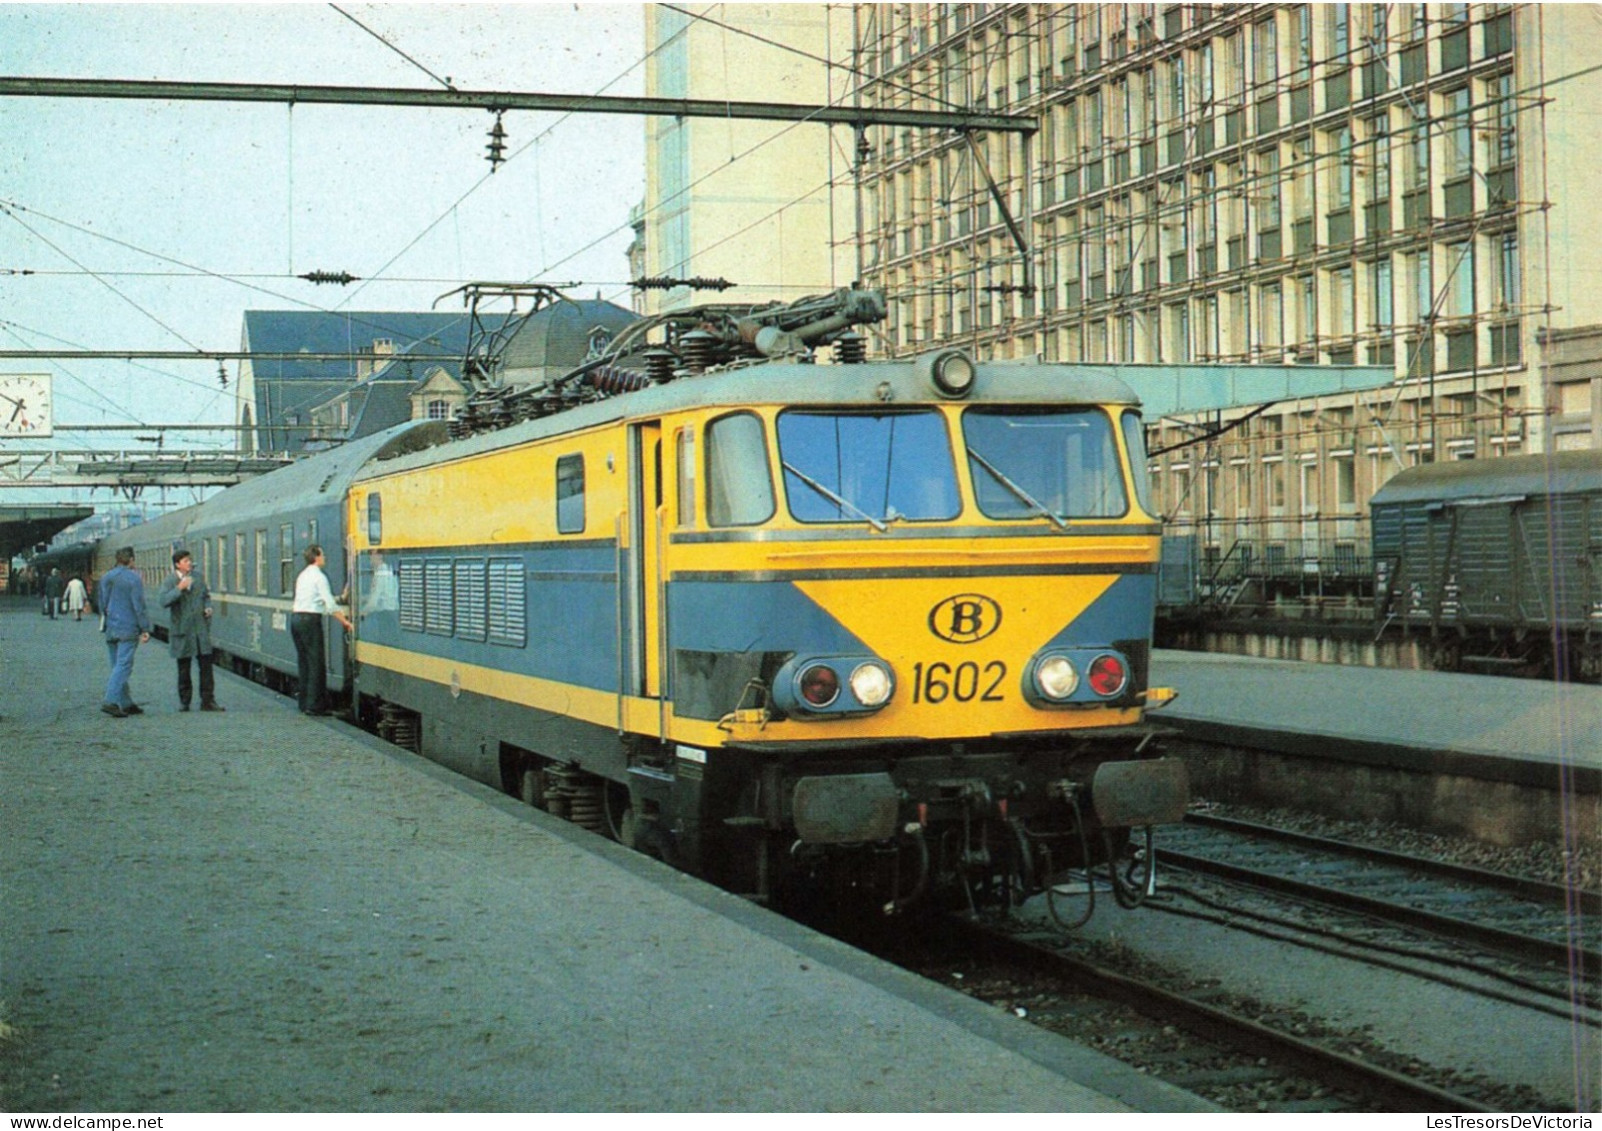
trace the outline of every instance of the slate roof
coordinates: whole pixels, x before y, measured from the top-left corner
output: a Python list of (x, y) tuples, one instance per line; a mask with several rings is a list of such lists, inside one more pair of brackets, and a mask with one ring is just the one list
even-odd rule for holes
[[(532, 376), (553, 376), (582, 364), (588, 352), (590, 332), (597, 326), (605, 327), (613, 337), (624, 327), (638, 319), (633, 312), (608, 301), (598, 299), (569, 299), (556, 302), (527, 317), (506, 346), (503, 356), (508, 383), (527, 381)], [(547, 372), (520, 376), (518, 371), (543, 370)]]

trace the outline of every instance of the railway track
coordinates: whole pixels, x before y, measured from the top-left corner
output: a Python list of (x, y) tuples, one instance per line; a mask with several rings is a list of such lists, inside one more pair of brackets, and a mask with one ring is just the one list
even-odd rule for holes
[(1486, 1112), (1536, 1106), (1533, 1097), (1436, 1071), (1367, 1047), (1302, 1015), (1277, 1012), (1260, 1004), (1183, 992), (1155, 977), (1132, 973), (1064, 948), (1063, 938), (1005, 922), (984, 922), (954, 917), (945, 921), (942, 944), (951, 948), (938, 956), (925, 953), (913, 965), (929, 976), (998, 1005), (1035, 1024), (1058, 1031), (1231, 1110), (1303, 1112)]
[[(1326, 937), (1336, 943), (1481, 976), (1480, 993), (1529, 1006), (1573, 1017), (1596, 1027), (1602, 957), (1593, 925), (1602, 906), (1599, 894), (1238, 820), (1192, 814), (1181, 827), (1168, 830), (1159, 858), (1169, 899), (1151, 907), (1182, 914), (1187, 903), (1198, 903), (1217, 913)], [(1211, 896), (1175, 880), (1176, 872), (1223, 881), (1225, 893)], [(1274, 914), (1242, 893), (1266, 893), (1301, 910), (1288, 917)]]

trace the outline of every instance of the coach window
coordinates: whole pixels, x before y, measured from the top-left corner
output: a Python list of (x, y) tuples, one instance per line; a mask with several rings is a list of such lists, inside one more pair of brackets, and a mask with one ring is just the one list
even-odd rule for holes
[(237, 593), (246, 593), (246, 558), (245, 535), (241, 532), (234, 535), (234, 568), (233, 591)]
[(279, 595), (292, 595), (295, 575), (293, 556), (293, 531), (292, 524), (281, 524), (279, 533), (280, 537), (279, 579), (280, 583)]
[(775, 497), (769, 465), (763, 421), (752, 413), (739, 413), (716, 419), (706, 428), (707, 517), (711, 526), (755, 525), (767, 521), (775, 512)]
[(585, 485), (583, 457), (580, 453), (559, 457), (556, 468), (556, 493), (557, 527), (559, 533), (579, 533), (585, 529)]
[(263, 529), (257, 529), (254, 536), (255, 562), (255, 591), (261, 595), (266, 595), (268, 590), (267, 581), (268, 577), (267, 566), (267, 531)]
[(217, 587), (219, 591), (227, 591), (228, 571), (227, 535), (219, 535), (216, 542), (217, 550)]
[(367, 497), (367, 538), (370, 545), (377, 546), (382, 544), (382, 506), (380, 493), (374, 492)]
[(682, 527), (694, 527), (696, 519), (696, 508), (695, 449), (693, 429), (686, 427), (677, 432), (677, 526)]

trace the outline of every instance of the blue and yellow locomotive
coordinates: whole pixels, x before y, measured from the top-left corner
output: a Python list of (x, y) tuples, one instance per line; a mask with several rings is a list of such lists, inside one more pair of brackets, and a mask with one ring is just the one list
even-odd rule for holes
[[(1028, 362), (978, 363), (956, 349), (902, 361), (814, 365), (805, 352), (866, 317), (820, 317), (797, 329), (691, 314), (665, 325), (663, 342), (620, 341), (608, 356), (544, 390), (490, 394), (448, 443), (427, 426), (404, 428), (244, 486), (252, 507), (210, 502), (169, 538), (209, 546), (205, 568), (225, 574), (218, 646), (233, 651), (232, 625), (253, 664), (268, 666), (291, 578), (272, 576), (306, 521), (318, 521), (338, 589), (347, 570), (356, 631), (334, 674), (364, 720), (429, 757), (736, 890), (770, 898), (821, 884), (863, 892), (891, 910), (941, 888), (980, 898), (1018, 898), (1122, 852), (1130, 829), (1179, 819), (1187, 797), (1182, 764), (1150, 755), (1146, 711), (1172, 695), (1148, 683), (1160, 527), (1148, 501), (1138, 400), (1109, 370)], [(344, 543), (339, 556), (333, 523), (311, 504), (338, 502)], [(728, 364), (698, 336), (736, 343)], [(293, 473), (301, 491), (272, 490)]]

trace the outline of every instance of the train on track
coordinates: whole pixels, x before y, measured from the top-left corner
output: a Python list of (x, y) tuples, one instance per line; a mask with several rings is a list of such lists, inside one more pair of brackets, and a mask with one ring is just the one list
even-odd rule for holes
[[(484, 385), (456, 422), (416, 422), (345, 444), (136, 527), (95, 548), (101, 573), (116, 545), (133, 545), (148, 586), (159, 584), (177, 547), (191, 551), (214, 596), (213, 642), (239, 673), (287, 687), (297, 668), (288, 626), (294, 581), (306, 545), (324, 545), (332, 588), (347, 591), (355, 632), (328, 642), (329, 684), (364, 725), (447, 766), (742, 893), (779, 903), (806, 892), (861, 897), (889, 913), (933, 898), (1001, 904), (1053, 886), (1071, 871), (1107, 865), (1126, 904), (1138, 897), (1135, 860), (1154, 825), (1180, 819), (1188, 798), (1184, 764), (1159, 755), (1147, 713), (1173, 696), (1148, 680), (1161, 526), (1150, 508), (1138, 398), (1104, 368), (976, 360), (953, 348), (902, 361), (866, 362), (853, 327), (883, 316), (876, 292), (844, 291), (786, 307), (702, 307), (633, 324), (577, 370), (537, 387)], [(837, 364), (816, 364), (815, 350), (832, 343)]]
[(1593, 450), (1421, 465), (1399, 473), (1378, 491), (1371, 502), (1376, 615), (1379, 629), (1422, 637), (1428, 662), (1437, 670), (1486, 670), (1602, 683), (1602, 451)]

